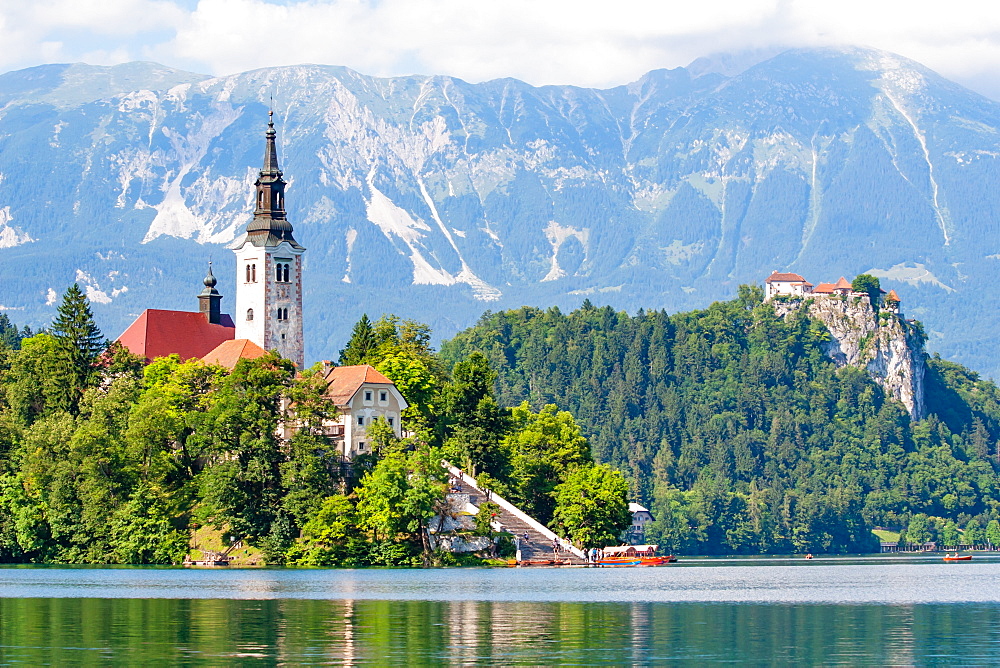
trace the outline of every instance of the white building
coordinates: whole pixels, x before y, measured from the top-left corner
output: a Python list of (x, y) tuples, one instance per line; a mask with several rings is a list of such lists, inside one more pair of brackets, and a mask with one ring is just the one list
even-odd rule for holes
[(393, 383), (369, 364), (328, 368), (325, 374), (327, 386), (326, 396), (337, 406), (340, 412), (339, 418), (324, 425), (326, 434), (335, 443), (339, 453), (347, 460), (359, 454), (371, 453), (371, 442), (367, 434), (367, 428), (377, 419), (384, 418), (398, 438), (402, 436), (401, 413), (409, 405)]
[(767, 300), (779, 295), (788, 295), (799, 296), (811, 293), (814, 286), (799, 275), (794, 273), (782, 273), (775, 271), (765, 280), (766, 298)]

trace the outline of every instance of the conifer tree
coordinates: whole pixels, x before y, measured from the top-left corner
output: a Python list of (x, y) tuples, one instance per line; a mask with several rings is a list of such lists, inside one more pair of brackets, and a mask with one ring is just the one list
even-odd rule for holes
[(52, 369), (59, 377), (64, 390), (58, 407), (75, 412), (82, 391), (92, 384), (97, 376), (95, 362), (108, 344), (94, 321), (88, 300), (78, 284), (73, 284), (66, 292), (51, 327), (51, 333), (56, 339), (58, 352)]
[(356, 323), (352, 331), (352, 335), (346, 347), (340, 351), (338, 363), (342, 366), (355, 365), (365, 363), (367, 356), (373, 351), (376, 346), (375, 332), (371, 322), (366, 314), (363, 314), (361, 319)]

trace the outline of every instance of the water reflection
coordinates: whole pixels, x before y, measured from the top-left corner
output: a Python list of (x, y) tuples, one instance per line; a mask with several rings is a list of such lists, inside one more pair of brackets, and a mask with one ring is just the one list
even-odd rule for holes
[(88, 663), (95, 664), (260, 662), (306, 664), (408, 663), (489, 664), (635, 664), (705, 662), (844, 664), (990, 663), (1000, 648), (1000, 605), (917, 605), (911, 606), (664, 603), (569, 603), (449, 601), (140, 599), (35, 599), (0, 599), (0, 663)]

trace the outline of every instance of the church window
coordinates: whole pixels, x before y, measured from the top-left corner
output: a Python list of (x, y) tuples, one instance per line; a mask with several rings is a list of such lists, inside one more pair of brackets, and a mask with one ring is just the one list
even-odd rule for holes
[(276, 267), (276, 280), (277, 282), (281, 282), (282, 278), (282, 265), (278, 264), (274, 267)]
[(258, 190), (258, 208), (263, 208), (264, 194), (262, 190)]
[(253, 309), (251, 308), (247, 310), (246, 316), (246, 320), (249, 321), (253, 321), (254, 317)]
[(278, 320), (282, 320), (282, 309), (280, 308), (277, 309), (276, 318)]
[(288, 264), (284, 264), (283, 267), (283, 281), (285, 282), (289, 282), (289, 269), (290, 265)]
[(283, 318), (284, 320), (288, 320), (288, 310), (286, 307), (283, 311)]
[(251, 282), (256, 283), (256, 266), (255, 264), (251, 264)]
[(251, 282), (251, 265), (247, 263), (246, 268), (246, 281), (247, 283)]

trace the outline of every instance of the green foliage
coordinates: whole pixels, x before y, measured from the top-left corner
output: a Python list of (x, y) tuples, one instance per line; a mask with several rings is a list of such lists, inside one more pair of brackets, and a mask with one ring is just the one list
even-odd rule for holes
[(376, 540), (395, 541), (400, 539), (421, 545), (425, 555), (431, 554), (426, 533), (429, 520), (439, 513), (447, 490), (447, 474), (441, 465), (441, 454), (435, 449), (424, 446), (411, 452), (391, 452), (379, 461), (372, 471), (366, 473), (356, 491), (358, 499), (357, 510), (360, 525), (374, 533)]
[(555, 404), (547, 404), (537, 413), (532, 412), (526, 401), (511, 411), (512, 430), (504, 439), (503, 448), (511, 453), (511, 484), (515, 499), (525, 512), (547, 525), (552, 521), (556, 506), (555, 489), (566, 480), (573, 469), (591, 463), (590, 445), (582, 434), (571, 413), (559, 410)]
[(992, 519), (988, 524), (985, 531), (985, 537), (988, 544), (995, 547), (1000, 546), (1000, 522), (996, 519)]
[[(656, 520), (647, 530), (647, 539), (683, 553), (842, 552), (878, 549), (870, 530), (873, 525), (905, 527), (916, 514), (948, 519), (963, 527), (972, 517), (984, 522), (1000, 514), (1000, 481), (997, 476), (1000, 435), (1000, 394), (995, 386), (960, 366), (934, 358), (928, 359), (927, 419), (915, 422), (859, 368), (837, 368), (820, 347), (829, 334), (815, 321), (794, 314), (780, 319), (756, 286), (742, 286), (737, 299), (687, 313), (642, 312), (634, 316), (591, 305), (570, 313), (529, 308), (484, 315), (478, 324), (442, 345), (442, 356), (454, 364), (481, 352), (496, 372), (497, 404), (539, 408), (554, 402), (573, 415), (597, 462), (610, 464), (624, 473), (632, 498), (650, 508)], [(518, 481), (532, 477), (529, 465), (509, 476)], [(516, 462), (515, 436), (503, 439)]]
[(342, 366), (362, 364), (367, 362), (368, 357), (376, 348), (374, 330), (367, 314), (363, 314), (352, 330), (352, 334), (345, 348), (340, 351), (338, 364)]
[(869, 274), (860, 274), (852, 282), (851, 288), (854, 292), (867, 293), (869, 297), (871, 306), (877, 310), (880, 304), (881, 298), (881, 293), (880, 282), (878, 278)]
[(628, 486), (620, 472), (604, 464), (589, 466), (581, 466), (570, 472), (565, 481), (556, 487), (554, 494), (556, 505), (553, 519), (556, 532), (583, 548), (616, 544), (621, 533), (630, 525), (632, 518), (628, 508)]

